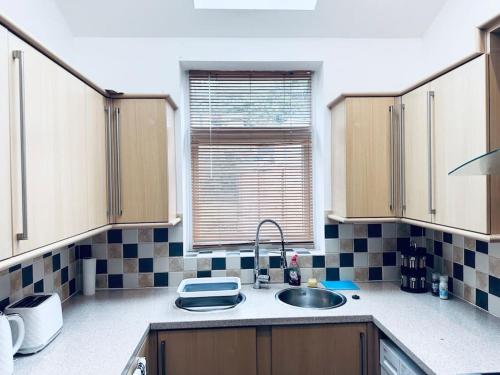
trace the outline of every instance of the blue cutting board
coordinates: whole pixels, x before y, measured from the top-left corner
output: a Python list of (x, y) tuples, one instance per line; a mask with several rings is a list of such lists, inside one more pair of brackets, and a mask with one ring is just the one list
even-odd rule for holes
[(335, 290), (357, 290), (361, 289), (352, 281), (348, 280), (344, 281), (321, 281), (321, 283), (326, 289)]

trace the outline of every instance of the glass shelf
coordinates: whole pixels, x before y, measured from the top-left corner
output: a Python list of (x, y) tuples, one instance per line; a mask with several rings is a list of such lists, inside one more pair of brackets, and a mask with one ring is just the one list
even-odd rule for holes
[(462, 176), (485, 175), (500, 175), (500, 148), (497, 149), (477, 157), (461, 165), (448, 173), (448, 175), (453, 176)]

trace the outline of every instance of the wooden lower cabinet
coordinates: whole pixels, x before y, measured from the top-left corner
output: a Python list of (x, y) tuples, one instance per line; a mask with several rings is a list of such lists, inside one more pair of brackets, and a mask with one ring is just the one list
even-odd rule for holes
[(359, 375), (378, 375), (378, 330), (370, 323), (358, 324), (329, 324), (207, 329), (180, 330), (174, 331), (162, 331), (157, 333), (158, 361), (158, 375), (208, 375), (212, 374), (265, 375), (327, 375)]

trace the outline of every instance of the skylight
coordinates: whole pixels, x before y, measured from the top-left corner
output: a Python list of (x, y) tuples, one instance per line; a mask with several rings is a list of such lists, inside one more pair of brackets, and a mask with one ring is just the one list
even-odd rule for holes
[(317, 0), (194, 0), (194, 5), (195, 9), (244, 10), (314, 10), (316, 6)]

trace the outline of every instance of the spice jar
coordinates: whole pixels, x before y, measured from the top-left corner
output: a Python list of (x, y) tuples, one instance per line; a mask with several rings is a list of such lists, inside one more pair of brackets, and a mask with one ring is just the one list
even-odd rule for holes
[(440, 276), (439, 291), (439, 297), (444, 300), (448, 299), (448, 276), (446, 275), (442, 275)]

